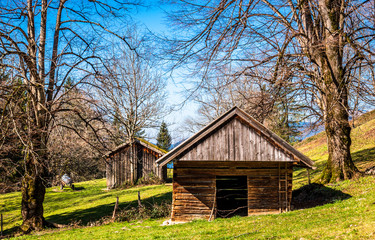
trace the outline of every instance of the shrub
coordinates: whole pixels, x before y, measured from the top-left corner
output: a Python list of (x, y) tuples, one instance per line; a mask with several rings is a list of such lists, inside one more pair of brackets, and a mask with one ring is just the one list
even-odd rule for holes
[(147, 204), (141, 207), (132, 207), (121, 210), (119, 212), (115, 217), (114, 221), (119, 222), (136, 220), (151, 219), (162, 218), (170, 216), (171, 210), (171, 202), (169, 201), (164, 201), (160, 203)]

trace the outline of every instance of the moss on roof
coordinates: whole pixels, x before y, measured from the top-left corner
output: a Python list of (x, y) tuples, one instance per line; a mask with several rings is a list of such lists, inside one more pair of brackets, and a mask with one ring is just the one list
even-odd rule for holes
[(152, 147), (164, 153), (165, 153), (169, 152), (165, 150), (161, 148), (160, 148), (153, 144), (149, 142), (142, 138), (138, 138), (138, 137), (135, 139), (139, 140), (139, 141), (151, 146)]

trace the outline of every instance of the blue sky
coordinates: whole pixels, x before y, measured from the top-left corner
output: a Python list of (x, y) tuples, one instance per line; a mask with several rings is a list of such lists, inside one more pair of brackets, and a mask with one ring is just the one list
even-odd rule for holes
[[(164, 120), (170, 125), (169, 128), (172, 134), (173, 142), (186, 138), (188, 133), (181, 135), (180, 128), (186, 118), (195, 117), (196, 115), (197, 105), (191, 101), (185, 102), (186, 98), (184, 95), (184, 87), (187, 87), (186, 83), (181, 75), (181, 70), (173, 72), (173, 79), (168, 77), (168, 84), (167, 88), (168, 94), (168, 103), (176, 105), (176, 110), (166, 116)], [(158, 34), (170, 34), (166, 17), (165, 11), (171, 8), (169, 5), (161, 5), (156, 1), (147, 1), (148, 7), (141, 7), (132, 14), (132, 18), (137, 22), (146, 27), (151, 31)], [(151, 138), (156, 136), (157, 131), (147, 131), (147, 133)], [(169, 76), (169, 73), (165, 74)]]

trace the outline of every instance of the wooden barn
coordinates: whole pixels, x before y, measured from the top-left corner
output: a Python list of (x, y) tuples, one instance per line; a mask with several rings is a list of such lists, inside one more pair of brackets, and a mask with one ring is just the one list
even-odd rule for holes
[(134, 183), (141, 178), (147, 179), (152, 176), (156, 176), (165, 181), (167, 177), (167, 166), (157, 166), (155, 161), (167, 152), (150, 143), (142, 139), (135, 139), (131, 142), (121, 144), (112, 151), (106, 154), (106, 172), (107, 188), (111, 189), (119, 186), (126, 182)]
[(217, 217), (229, 217), (235, 215), (243, 215), (277, 213), (289, 211), (291, 207), (293, 167), (301, 167), (310, 168), (314, 165), (312, 161), (239, 108), (234, 107), (168, 153), (157, 161), (158, 166), (163, 167), (170, 161), (174, 162), (173, 179), (173, 196), (171, 221), (182, 222), (198, 219), (213, 219)]

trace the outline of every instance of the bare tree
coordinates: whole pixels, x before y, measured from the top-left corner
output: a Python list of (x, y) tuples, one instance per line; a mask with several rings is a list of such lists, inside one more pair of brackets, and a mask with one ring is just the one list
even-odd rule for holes
[(352, 178), (358, 174), (358, 170), (353, 163), (350, 153), (351, 140), (350, 135), (351, 130), (348, 119), (354, 103), (359, 98), (364, 101), (373, 101), (374, 73), (374, 1), (322, 0), (285, 0), (236, 1), (220, 0), (203, 2), (183, 1), (176, 2), (180, 7), (170, 17), (179, 29), (188, 30), (183, 36), (187, 36), (182, 40), (178, 39), (172, 47), (177, 61), (205, 69), (205, 74), (211, 69), (229, 63), (236, 66), (233, 75), (245, 75), (266, 80), (273, 85), (282, 87), (285, 82), (292, 84), (301, 106), (311, 114), (315, 120), (324, 122), (326, 129), (329, 157), (321, 178), (322, 182), (331, 182)]
[[(48, 164), (48, 146), (49, 138), (56, 114), (63, 112), (69, 112), (80, 117), (79, 109), (66, 109), (61, 99), (63, 95), (62, 90), (65, 82), (69, 76), (75, 76), (78, 80), (77, 85), (92, 86), (91, 77), (98, 73), (98, 68), (101, 64), (100, 47), (108, 35), (114, 36), (121, 40), (125, 41), (124, 37), (120, 35), (121, 31), (116, 31), (117, 24), (111, 21), (115, 19), (125, 20), (126, 7), (134, 5), (126, 2), (88, 1), (80, 0), (76, 1), (60, 0), (55, 1), (39, 0), (27, 0), (22, 1), (0, 1), (0, 37), (1, 59), (0, 66), (12, 72), (12, 77), (8, 79), (6, 87), (8, 94), (0, 97), (6, 99), (2, 119), (11, 119), (2, 123), (11, 122), (12, 131), (22, 144), (24, 174), (21, 185), (22, 193), (21, 211), (23, 220), (21, 230), (25, 232), (42, 229), (47, 223), (43, 216), (43, 204), (45, 193), (45, 187), (49, 177)], [(20, 90), (24, 91), (21, 96), (14, 94)], [(80, 119), (90, 126), (90, 122), (82, 118)]]
[(298, 134), (297, 127), (295, 119), (299, 118), (300, 113), (296, 114), (295, 97), (291, 94), (293, 87), (285, 83), (281, 90), (279, 85), (276, 87), (261, 78), (253, 78), (245, 75), (235, 76), (231, 75), (229, 68), (224, 68), (219, 71), (210, 71), (209, 75), (205, 76), (205, 81), (199, 83), (199, 90), (195, 91), (193, 95), (193, 100), (200, 106), (198, 110), (198, 116), (194, 119), (187, 119), (183, 125), (184, 129), (193, 133), (195, 132), (227, 111), (234, 106), (238, 106), (275, 132), (281, 137), (287, 141), (293, 141)]
[[(48, 153), (48, 164), (52, 179), (52, 184), (55, 185), (59, 183), (63, 174), (68, 173), (71, 178), (75, 181), (80, 181), (89, 180), (95, 178), (102, 178), (105, 173), (105, 165), (102, 157), (103, 153), (113, 146), (113, 144), (109, 137), (112, 133), (111, 124), (103, 119), (103, 114), (98, 110), (97, 103), (83, 91), (74, 86), (74, 81), (72, 80), (66, 83), (64, 87), (64, 95), (60, 100), (62, 109), (66, 110), (59, 112), (54, 116), (53, 122), (50, 126), (49, 140), (47, 145)], [(80, 114), (71, 114), (75, 112)]]
[[(166, 107), (166, 81), (161, 75), (160, 70), (155, 68), (161, 66), (157, 63), (153, 62), (150, 58), (152, 50), (146, 47), (147, 44), (142, 37), (137, 36), (137, 31), (132, 29), (133, 38), (129, 42), (136, 48), (136, 52), (129, 50), (123, 46), (120, 46), (114, 50), (112, 58), (106, 63), (107, 69), (107, 73), (100, 78), (101, 84), (98, 93), (101, 100), (101, 105), (109, 119), (117, 124), (121, 131), (126, 133), (123, 135), (116, 135), (123, 138), (116, 142), (132, 142), (143, 129), (152, 128), (158, 128), (160, 121), (168, 111)], [(135, 162), (133, 162), (131, 172), (134, 177)], [(132, 176), (132, 184), (137, 180)]]

